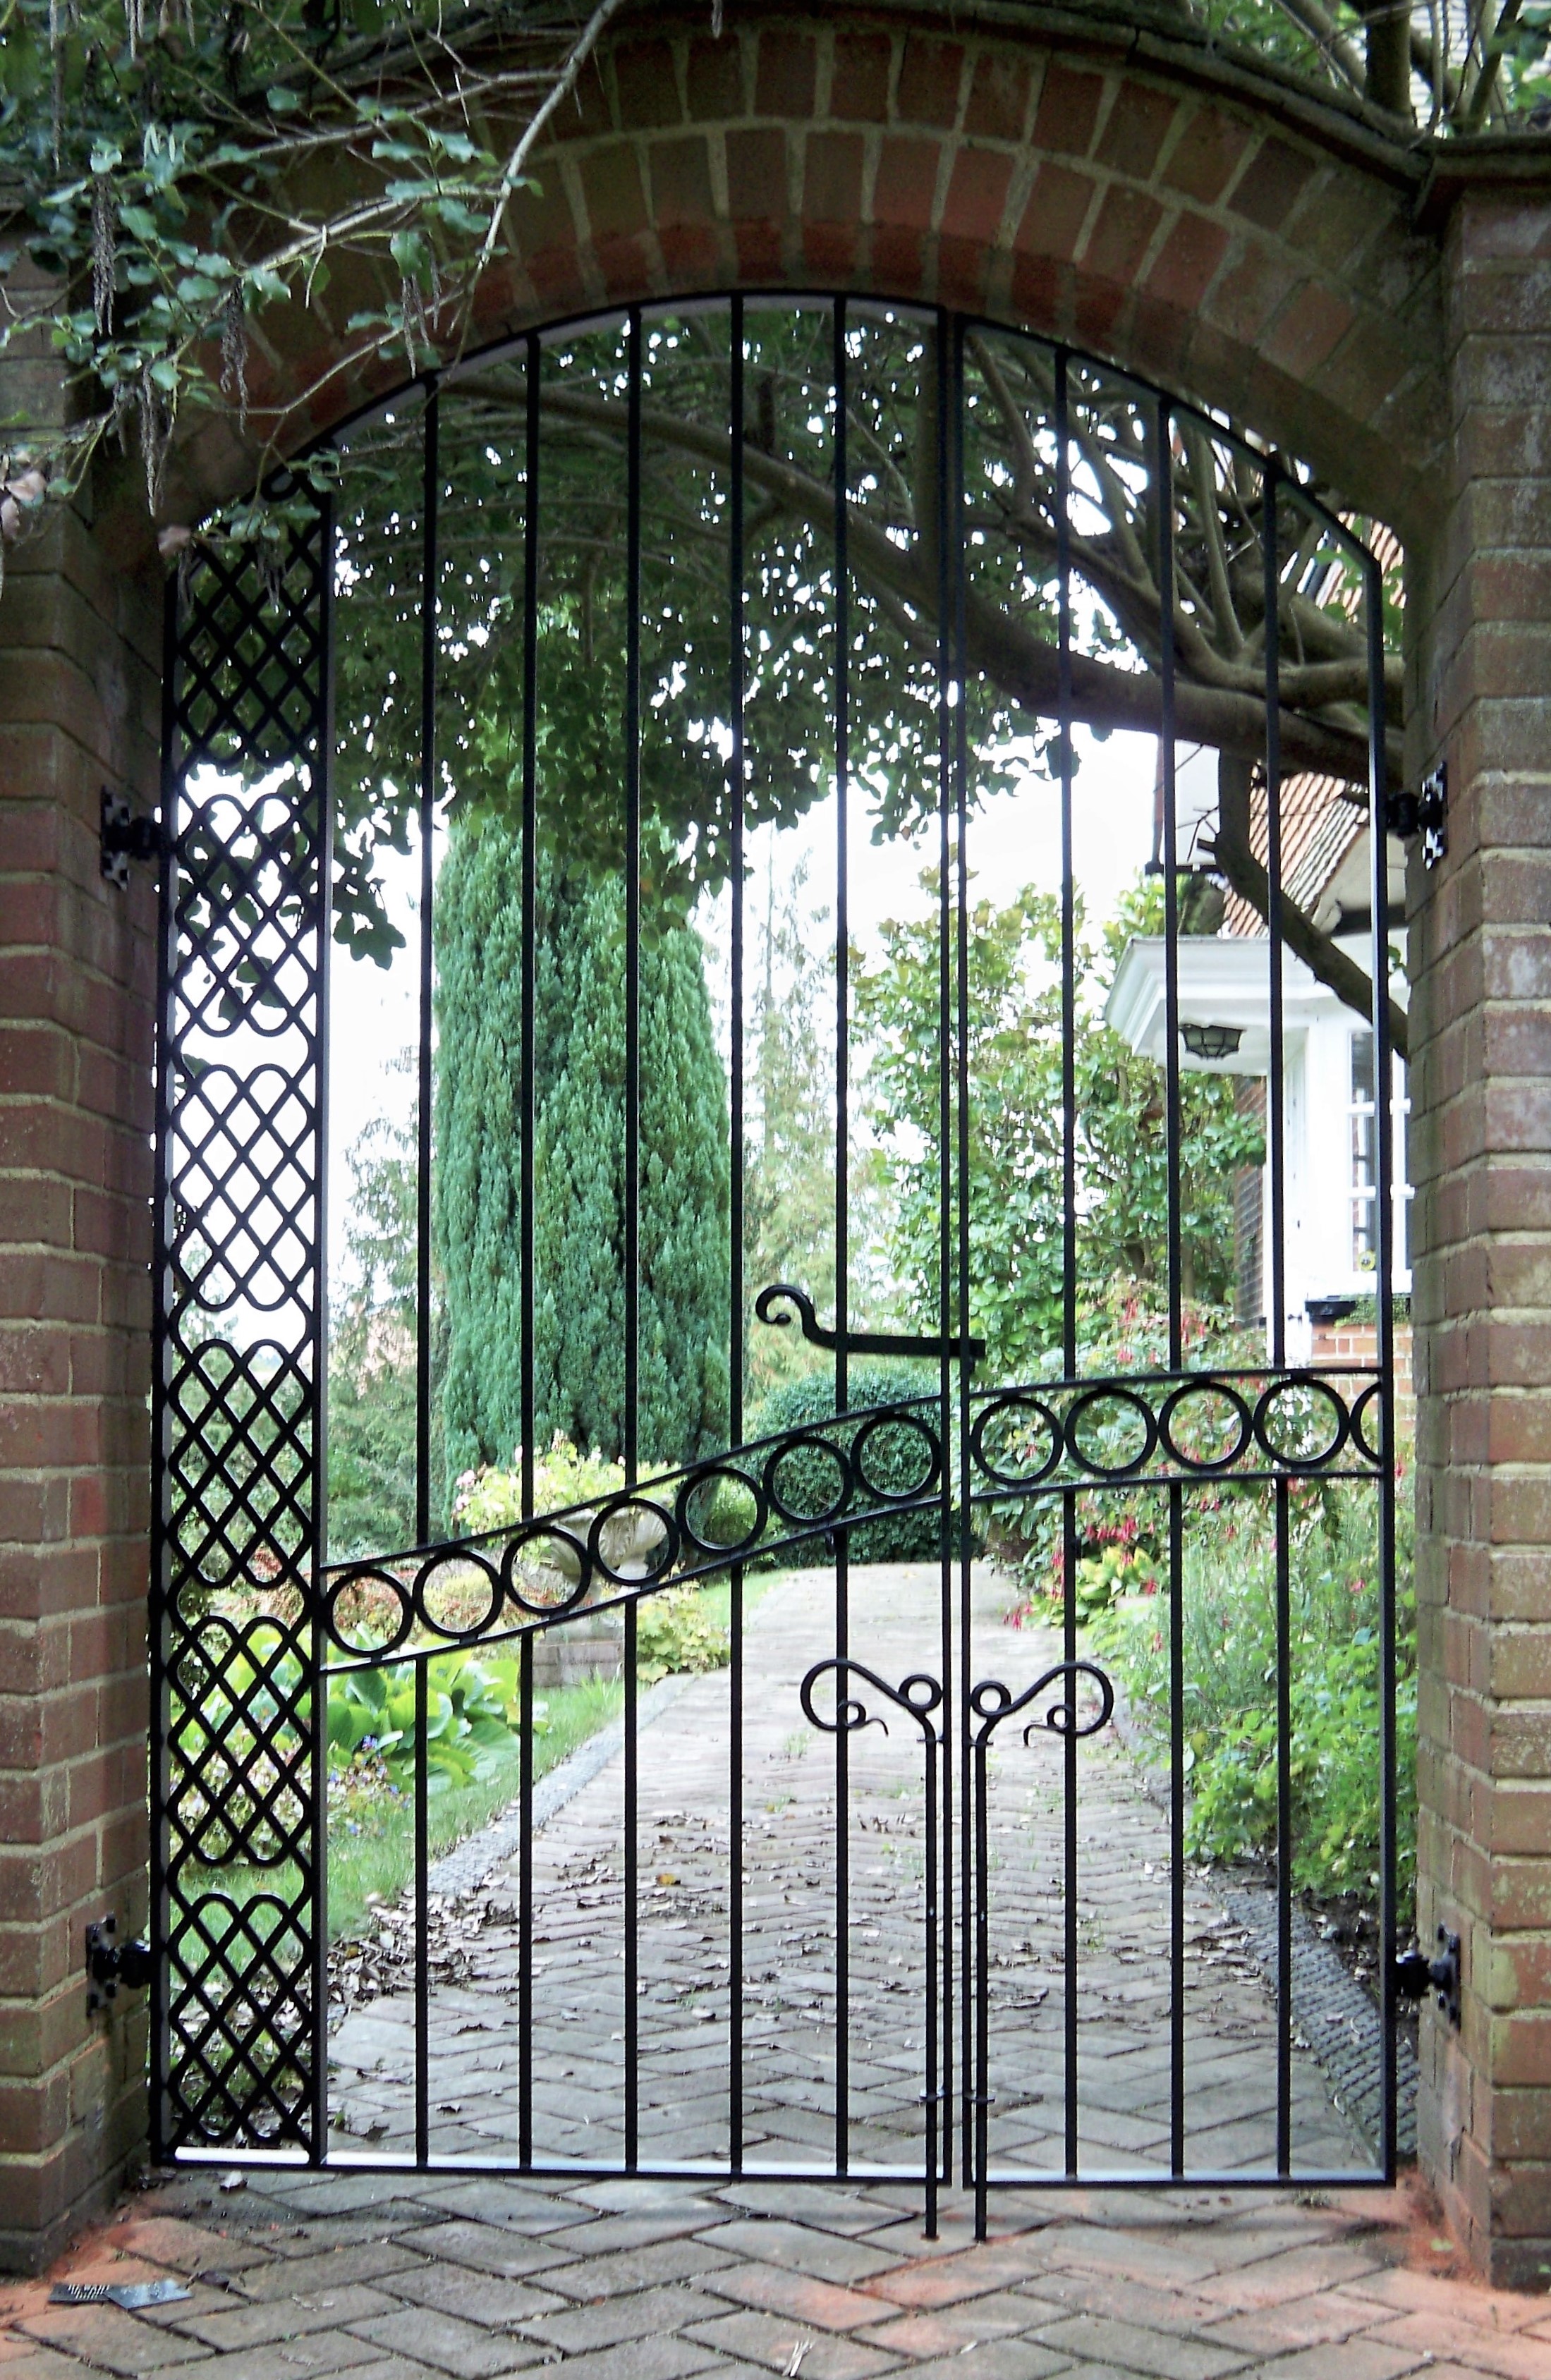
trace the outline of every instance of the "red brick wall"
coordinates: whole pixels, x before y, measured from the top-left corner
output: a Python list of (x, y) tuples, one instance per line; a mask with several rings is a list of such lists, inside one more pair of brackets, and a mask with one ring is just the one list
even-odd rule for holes
[(1416, 743), (1449, 761), (1449, 856), (1430, 878), (1416, 869), (1411, 1140), (1422, 1247), (1413, 1273), (1420, 1406), (1418, 1581), (1421, 1666), (1421, 1919), (1424, 1941), (1440, 1920), (1464, 1937), (1464, 2023), (1458, 2037), (1431, 2016), (1423, 2023), (1423, 2153), (1458, 2224), (1496, 2279), (1543, 2288), (1551, 2260), (1551, 206), (1544, 193), (1463, 198), (1448, 228), (1454, 464), (1443, 540), (1417, 577), (1433, 632), (1419, 656)]
[(98, 872), (98, 802), (101, 784), (154, 798), (159, 721), (159, 588), (115, 570), (79, 514), (56, 514), (43, 533), (10, 555), (0, 607), (0, 2264), (28, 2262), (59, 2239), (110, 2183), (143, 2131), (143, 2018), (124, 2001), (112, 2020), (85, 2018), (83, 1927), (112, 1910), (123, 1932), (145, 1922), (145, 1600), (147, 1577), (151, 1061), (154, 965), (153, 887), (113, 892)]
[[(1315, 1324), (1313, 1332), (1312, 1364), (1315, 1369), (1323, 1363), (1374, 1365), (1377, 1360), (1377, 1331), (1374, 1323)], [(1397, 1433), (1409, 1439), (1415, 1432), (1416, 1417), (1412, 1362), (1412, 1333), (1409, 1325), (1397, 1323), (1394, 1332), (1394, 1366)], [(1411, 1493), (1411, 1482), (1407, 1478), (1403, 1492)]]

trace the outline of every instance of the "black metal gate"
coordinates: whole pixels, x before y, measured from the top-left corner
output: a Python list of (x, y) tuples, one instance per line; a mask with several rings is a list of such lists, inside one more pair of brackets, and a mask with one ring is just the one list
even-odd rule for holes
[[(1309, 2157), (1301, 2140), (1292, 1981), (1296, 1647), (1291, 1554), (1301, 1498), (1369, 1500), (1380, 1576), (1380, 1922), (1386, 1945), (1395, 1908), (1392, 1182), (1383, 580), (1365, 541), (1293, 468), (1108, 365), (959, 318), (861, 305), (734, 299), (713, 310), (573, 323), (415, 384), (285, 492), (266, 542), (211, 543), (186, 567), (171, 607), (156, 1276), (154, 2137), (163, 2156), (519, 2171), (884, 2176), (920, 2182), (930, 2215), (955, 2171), (980, 2194), (999, 2184), (1385, 2179), (1395, 2141), (1392, 1982), (1383, 1961), (1378, 2132), (1368, 2157)], [(536, 855), (544, 783), (544, 544), (556, 441), (617, 458), (622, 590), (617, 865), (624, 893), (624, 1488), (569, 1512), (536, 1511), (531, 1046), (517, 1084), (523, 1211), (523, 1518), (477, 1538), (444, 1536), (432, 1479), (434, 1380), (428, 1320), (417, 1354), (418, 1544), (327, 1558), (324, 1382), (331, 888), (362, 873), (360, 806), (335, 784), (339, 672), (373, 665), (348, 645), (351, 600), (373, 572), (394, 577), (382, 714), (416, 764), (396, 799), (407, 840), (420, 836), (419, 1277), (429, 1317), (433, 1237), (434, 844), (462, 662), (447, 574), (469, 568), (459, 456), (483, 438), (509, 542), (519, 715), (510, 775), (525, 856), (519, 953), (530, 1046), (534, 995)], [(729, 1391), (724, 1450), (652, 1469), (638, 1447), (641, 939), (651, 929), (642, 752), (663, 656), (644, 650), (664, 559), (653, 523), (664, 469), (702, 472), (721, 548), (720, 772), (700, 849), (715, 851), (726, 882), (731, 1220), (726, 1236)], [(771, 638), (751, 633), (750, 548), (776, 513), (790, 523), (791, 584), (817, 649), (827, 636), (827, 747), (821, 759), (838, 821), (830, 969), (834, 996), (833, 1321), (821, 1323), (803, 1285), (744, 1281), (746, 840), (770, 795), (757, 760)], [(1059, 1239), (1047, 1359), (1032, 1378), (988, 1378), (975, 1282), (972, 876), (984, 686), (1019, 681), (1026, 717), (1053, 726), (1044, 762), (1059, 849), (1051, 995), (1064, 1050), (1056, 1111), (1044, 1120)], [(1275, 1573), (1276, 1723), (1264, 1751), (1276, 1860), (1273, 1971), (1258, 2146), (1201, 2150), (1193, 2104), (1220, 2058), (1211, 2028), (1192, 2030), (1189, 1544), (1196, 1514), (1257, 1497)], [(1096, 1347), (1081, 1305), (1084, 1179), (1075, 1050), (1084, 991), (1073, 817), (1083, 799), (1074, 738), (1109, 652), (1133, 723), (1159, 735), (1155, 868), (1162, 933), (1137, 941), (1133, 974), (1153, 1004), (1163, 1244), (1156, 1253), (1156, 1347)], [(928, 1327), (877, 1326), (852, 1308), (851, 819), (874, 749), (862, 734), (892, 703), (912, 706), (928, 771), (911, 829), (935, 860), (938, 949), (935, 1281), (904, 1302)], [(498, 2045), (509, 2124), (475, 2141), (439, 2099), (440, 1983), (429, 1936), (434, 1670), (450, 1651), (506, 1647), (518, 1667), (522, 1749), (507, 1949), (513, 2019)], [(1102, 1920), (1084, 1904), (1088, 1869), (1114, 1883), (1107, 1840), (1089, 1862), (1089, 1768), (1115, 1711), (1104, 1663), (1086, 1655), (1078, 1581), (1102, 1500), (1150, 1495), (1159, 1516), (1164, 1848), (1139, 1893), (1157, 1888), (1155, 1947), (1135, 1956), (1156, 2002), (1153, 2095), (1099, 2089), (1122, 1993), (1083, 1997)], [(327, 1888), (329, 1681), (388, 1673), (413, 1692), (414, 1777), (404, 2120), (350, 2135), (331, 2094)], [(1289, 974), (1367, 994), (1371, 1091), (1355, 1108), (1370, 1340), (1336, 1361), (1300, 1343), (1288, 1313)], [(724, 1578), (730, 1626), (712, 1729), (727, 1785), (701, 1851), (704, 1973), (654, 1983), (668, 1921), (643, 1800), (638, 1618), (666, 1588)], [(591, 1877), (607, 1903), (596, 1985), (545, 1950), (557, 1886), (535, 1872), (534, 1678), (547, 1641), (617, 1613), (624, 1681), (615, 1848)], [(1264, 1177), (1253, 1177), (1238, 1361), (1191, 1337), (1185, 1070), (1230, 1063), (1246, 1033), (1265, 1087)], [(758, 1846), (783, 1811), (752, 1805), (749, 1599), (772, 1563), (823, 1542), (801, 1670), (783, 1685), (779, 1725), (828, 1747), (809, 1848), (776, 1891)], [(1323, 773), (1367, 833), (1367, 886), (1327, 936), (1284, 867), (1286, 788)], [(1054, 1515), (1054, 1635), (986, 1643), (976, 1566), (987, 1517), (1046, 1507)], [(832, 1366), (837, 1417), (750, 1442), (742, 1405), (750, 1330), (793, 1324)], [(1252, 947), (1264, 990), (1249, 1027), (1200, 1014), (1180, 956), (1193, 957), (1184, 910), (1203, 899)], [(939, 1556), (910, 1617), (875, 1608), (857, 1533), (882, 1517), (929, 1516)], [(720, 432), (682, 416), (666, 465), (673, 358), (711, 356), (726, 394)], [(916, 376), (905, 459), (873, 399), (869, 342), (889, 342)], [(900, 1859), (881, 1884), (861, 1867), (855, 1812), (886, 1767)], [(578, 2149), (546, 2026), (582, 2043), (602, 2129)], [(828, 520), (782, 441), (805, 324), (802, 434), (828, 442)], [(886, 1402), (851, 1407), (849, 1374), (861, 1357), (910, 1357), (935, 1370)], [(396, 457), (379, 534), (361, 531), (352, 457)], [(1225, 754), (1214, 799), (1181, 801), (1177, 757), (1188, 744)], [(701, 2018), (702, 2123), (668, 2123), (688, 2088), (681, 2040)], [(1050, 1747), (1044, 1803), (1017, 1804), (1018, 1742)], [(1240, 647), (1228, 657), (1211, 607), (1231, 574)], [(888, 520), (889, 472), (913, 473), (908, 533)], [(806, 1933), (767, 1912), (807, 1890)], [(995, 580), (1015, 530), (1023, 577)]]

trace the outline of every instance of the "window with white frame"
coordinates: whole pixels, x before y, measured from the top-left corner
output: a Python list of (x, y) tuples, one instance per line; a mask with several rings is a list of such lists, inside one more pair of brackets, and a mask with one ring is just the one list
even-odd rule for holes
[[(1358, 1029), (1350, 1038), (1350, 1092), (1349, 1105), (1349, 1184), (1352, 1269), (1360, 1274), (1374, 1270), (1377, 1261), (1376, 1197), (1377, 1170), (1377, 1130), (1375, 1110), (1374, 1038), (1371, 1030)], [(1409, 1273), (1411, 1258), (1411, 1191), (1405, 1161), (1406, 1127), (1409, 1107), (1404, 1062), (1396, 1058), (1391, 1094), (1392, 1175), (1397, 1269)]]

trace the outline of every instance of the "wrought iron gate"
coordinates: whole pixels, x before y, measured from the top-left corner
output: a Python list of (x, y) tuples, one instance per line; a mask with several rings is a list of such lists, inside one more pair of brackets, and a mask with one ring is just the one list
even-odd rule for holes
[[(197, 553), (171, 606), (157, 1202), (154, 2109), (158, 2151), (179, 2158), (474, 2166), (508, 2171), (883, 2174), (921, 2182), (930, 2213), (955, 2170), (980, 2194), (1002, 2183), (1210, 2180), (1215, 2187), (1323, 2176), (1300, 2152), (1292, 2015), (1293, 1868), (1277, 1860), (1273, 2040), (1263, 2155), (1192, 2153), (1186, 1787), (1188, 1538), (1201, 1507), (1241, 1489), (1263, 1499), (1276, 1575), (1275, 1841), (1292, 1844), (1295, 1729), (1290, 1554), (1297, 1503), (1314, 1490), (1372, 1500), (1382, 1638), (1381, 1931), (1394, 1933), (1393, 1271), (1383, 598), (1379, 564), (1354, 528), (1324, 509), (1294, 471), (1191, 409), (1105, 365), (959, 319), (814, 300), (827, 384), (803, 393), (828, 425), (832, 514), (807, 601), (828, 616), (832, 742), (825, 757), (839, 819), (832, 965), (836, 1149), (849, 1146), (851, 1082), (848, 811), (860, 676), (891, 619), (935, 718), (929, 800), (938, 872), (936, 1328), (865, 1329), (850, 1304), (849, 1164), (835, 1163), (836, 1315), (826, 1327), (800, 1285), (744, 1282), (741, 1153), (749, 757), (748, 525), (784, 462), (764, 416), (754, 315), (784, 310), (739, 299), (697, 319), (721, 342), (728, 416), (702, 457), (726, 544), (725, 783), (716, 828), (728, 882), (730, 1218), (726, 1450), (666, 1470), (643, 1467), (637, 1431), (644, 450), (663, 329), (687, 317), (566, 326), (418, 385), (339, 441), (338, 493), (322, 470), (286, 492), (272, 543)], [(535, 1512), (532, 1240), (535, 1085), (530, 1047), (516, 1101), (523, 1151), (524, 1518), (480, 1537), (441, 1535), (431, 1468), (433, 1381), (428, 1326), (419, 1342), (416, 1547), (331, 1560), (326, 1535), (326, 1128), (331, 885), (359, 863), (336, 844), (336, 604), (384, 549), (364, 551), (347, 523), (351, 439), (418, 456), (418, 513), (394, 515), (421, 856), (418, 1231), (421, 1314), (430, 1310), (434, 844), (449, 412), (470, 375), (508, 407), (508, 523), (520, 544), (521, 693), (514, 783), (525, 856), (520, 941), (524, 1017), (534, 1005), (534, 851), (543, 797), (541, 588), (550, 443), (556, 423), (600, 422), (617, 442), (623, 520), (624, 699), (617, 725), (625, 895), (625, 1488), (568, 1512)], [(1054, 721), (1060, 1111), (1047, 1120), (1061, 1218), (1050, 1356), (1037, 1378), (984, 1380), (985, 1347), (972, 1333), (971, 869), (978, 770), (971, 717), (988, 644), (980, 522), (1014, 468), (1047, 482), (1048, 686), (1031, 664), (1028, 706)], [(1138, 721), (1157, 732), (1162, 935), (1136, 946), (1161, 1077), (1166, 1244), (1158, 1266), (1159, 1346), (1130, 1362), (1084, 1338), (1079, 1254), (1088, 1211), (1076, 1107), (1081, 930), (1073, 862), (1076, 723), (1084, 713), (1082, 602), (1102, 598), (1133, 637)], [(1167, 1778), (1163, 2077), (1152, 2147), (1086, 2127), (1085, 1765), (1099, 1757), (1115, 1695), (1101, 1662), (1085, 1657), (1076, 1585), (1096, 1498), (1156, 1497), (1164, 1591), (1157, 1597)], [(1288, 1323), (1286, 1062), (1290, 942), (1309, 939), (1283, 867), (1284, 785), (1362, 767), (1373, 1094), (1358, 1121), (1366, 1169), (1371, 1350), (1315, 1362)], [(427, 1730), (435, 1667), (450, 1651), (507, 1647), (518, 1665), (521, 1747), (510, 1953), (516, 1961), (508, 2125), (473, 2146), (438, 2100)], [(609, 1874), (619, 2024), (604, 2052), (617, 2114), (591, 2157), (548, 2141), (558, 2100), (535, 1879), (534, 1681), (545, 1646), (586, 1613), (618, 1615), (624, 1700), (618, 1832)], [(1226, 894), (1264, 956), (1264, 1354), (1205, 1354), (1191, 1340), (1182, 1221), (1184, 1069), (1230, 1061), (1244, 1030), (1189, 1014), (1181, 907), (1226, 863), (1231, 820), (1181, 806), (1177, 754), (1214, 733), (1242, 764), (1239, 844)], [(331, 2107), (324, 1719), (331, 1679), (391, 1676), (413, 1692), (410, 2100), (403, 2125), (363, 2143)], [(730, 1624), (720, 1739), (727, 1782), (701, 1907), (724, 1948), (709, 2017), (718, 2077), (714, 2125), (665, 2129), (678, 2067), (642, 1963), (660, 1915), (643, 1804), (638, 1633), (642, 1609), (672, 1586), (725, 1579)], [(762, 2068), (760, 2121), (751, 2117), (765, 1892), (744, 1741), (751, 1582), (822, 1539), (833, 1594), (781, 1723), (827, 1746), (825, 1909), (797, 1946), (829, 2012), (804, 2131), (769, 2119), (784, 2087)], [(915, 517), (910, 584), (860, 577), (850, 547), (877, 537), (858, 487), (886, 468), (852, 384), (868, 340), (916, 342), (928, 516)], [(1214, 512), (1231, 488), (1240, 576), (1259, 610), (1261, 757), (1246, 760), (1243, 697), (1216, 695), (1179, 651), (1198, 634), (1203, 530), (1179, 484), (1205, 468)], [(987, 1514), (1046, 1505), (1064, 1585), (1046, 1657), (975, 1617), (977, 1541)], [(1279, 699), (1289, 592), (1338, 583), (1365, 637), (1361, 684), (1296, 718)], [(748, 1441), (743, 1386), (749, 1329), (795, 1324), (835, 1367), (835, 1418)], [(1039, 1941), (1009, 1946), (1014, 1891), (998, 1781), (1017, 1736), (1054, 1753)], [(939, 1530), (936, 1572), (910, 1630), (870, 1607), (857, 1534), (882, 1518), (927, 1515)], [(900, 1866), (886, 1891), (856, 1870), (853, 1806), (872, 1760), (909, 1808)], [(1102, 474), (1157, 600), (1151, 631), (1093, 577)], [(1013, 358), (1044, 391), (1004, 479), (987, 423)], [(904, 2080), (853, 2067), (854, 2004), (909, 2019)], [(853, 1411), (849, 1374), (858, 1357), (905, 1355), (936, 1366), (932, 1382)], [(1395, 2149), (1392, 1979), (1381, 1963), (1382, 2114), (1368, 2178), (1390, 2173)], [(994, 2088), (1044, 2034), (1045, 2114), (1009, 2121)], [(588, 336), (610, 340), (609, 370), (577, 385), (575, 357)]]

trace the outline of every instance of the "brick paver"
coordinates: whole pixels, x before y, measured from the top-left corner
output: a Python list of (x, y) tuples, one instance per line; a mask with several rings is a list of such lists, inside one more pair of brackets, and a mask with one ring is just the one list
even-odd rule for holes
[[(1007, 2193), (994, 2204), (992, 2240), (975, 2247), (968, 2203), (948, 2197), (939, 2241), (927, 2243), (885, 2192), (856, 2184), (813, 2189), (641, 2184), (642, 2214), (621, 2213), (618, 2184), (549, 2190), (485, 2181), (481, 2214), (449, 2211), (470, 2186), (450, 2177), (338, 2178), (272, 2171), (224, 2193), (208, 2169), (155, 2181), (60, 2263), (57, 2277), (105, 2278), (170, 2272), (192, 2282), (190, 2299), (139, 2316), (107, 2306), (50, 2310), (45, 2282), (0, 2283), (0, 2360), (6, 2380), (90, 2380), (91, 2374), (200, 2374), (204, 2380), (482, 2380), (559, 2363), (579, 2380), (670, 2380), (698, 2373), (853, 2380), (902, 2372), (986, 2380), (1551, 2380), (1551, 2319), (1545, 2299), (1491, 2291), (1458, 2271), (1415, 2181), (1396, 2192), (1239, 2199), (1215, 2192)], [(680, 2277), (665, 2279), (653, 2255), (662, 2244), (681, 2250)]]

